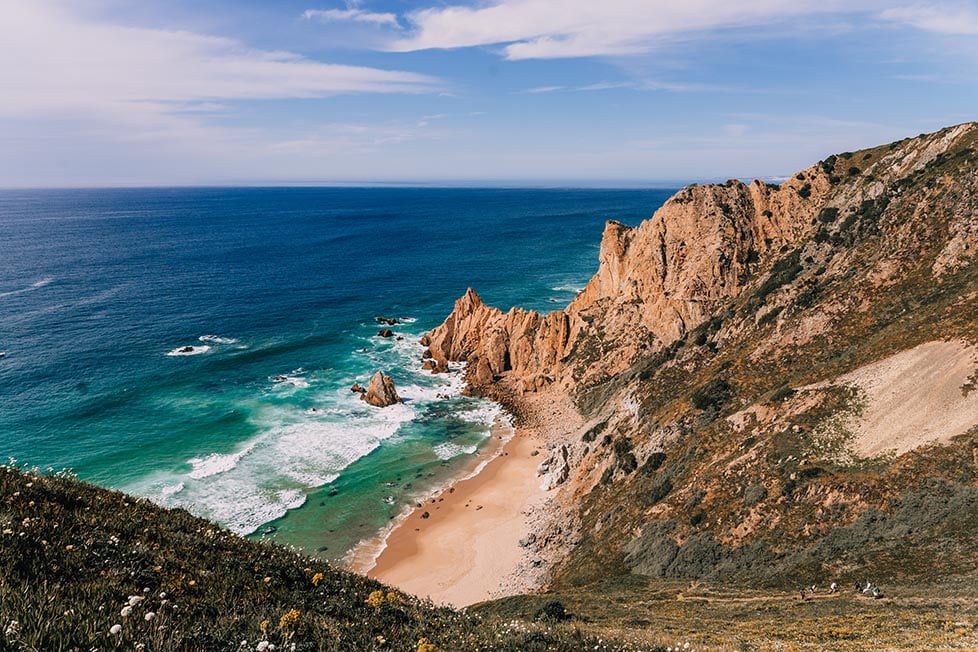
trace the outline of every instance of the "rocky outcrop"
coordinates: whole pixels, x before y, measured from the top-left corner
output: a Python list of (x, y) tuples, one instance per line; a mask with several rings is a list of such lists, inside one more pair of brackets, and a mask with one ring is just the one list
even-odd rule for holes
[(541, 477), (541, 490), (548, 491), (567, 481), (570, 474), (570, 466), (568, 458), (568, 450), (567, 445), (561, 445), (553, 452), (554, 453), (538, 466), (538, 473)]
[(388, 376), (379, 371), (373, 375), (368, 384), (366, 392), (361, 395), (361, 399), (374, 406), (379, 407), (385, 407), (402, 402), (396, 390), (393, 380)]
[[(631, 363), (638, 354), (666, 346), (708, 318), (721, 303), (740, 292), (760, 266), (769, 262), (771, 253), (806, 232), (830, 185), (826, 172), (815, 165), (779, 187), (756, 181), (748, 185), (735, 180), (722, 185), (685, 187), (650, 218), (635, 228), (608, 221), (601, 242), (598, 271), (566, 310), (545, 314), (514, 308), (507, 312), (486, 305), (471, 287), (457, 302), (447, 320), (423, 339), (434, 362), (426, 362), (427, 368), (447, 369), (447, 361), (478, 363), (470, 371), (470, 381), (480, 385), (491, 376), (509, 375), (511, 386), (520, 391), (536, 391), (555, 382), (567, 386), (596, 373), (613, 374)], [(595, 350), (590, 340), (615, 341), (613, 349)], [(589, 358), (601, 357), (600, 369), (588, 369)], [(572, 351), (578, 353), (572, 366), (567, 358)]]

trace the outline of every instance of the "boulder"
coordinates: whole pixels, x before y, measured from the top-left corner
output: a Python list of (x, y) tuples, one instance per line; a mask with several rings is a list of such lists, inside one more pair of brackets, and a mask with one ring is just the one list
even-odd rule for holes
[(390, 338), (394, 336), (393, 330), (389, 329), (382, 329), (376, 334), (380, 337), (386, 338)]
[(366, 392), (361, 395), (361, 399), (376, 407), (385, 407), (402, 402), (396, 391), (393, 380), (378, 370), (373, 376), (369, 382)]
[(566, 445), (561, 445), (550, 457), (538, 466), (538, 474), (542, 475), (541, 489), (547, 491), (558, 486), (568, 479), (570, 471), (568, 456), (568, 450)]
[(362, 394), (366, 393), (367, 389), (361, 386), (357, 383), (355, 382), (351, 387), (351, 392), (356, 393)]

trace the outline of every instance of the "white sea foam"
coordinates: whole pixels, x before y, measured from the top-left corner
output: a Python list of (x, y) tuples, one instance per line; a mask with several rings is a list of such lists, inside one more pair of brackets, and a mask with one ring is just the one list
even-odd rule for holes
[(473, 445), (464, 447), (451, 442), (443, 442), (434, 446), (433, 450), (436, 456), (442, 460), (448, 460), (466, 454), (470, 455), (476, 453), (477, 447)]
[(163, 486), (160, 490), (160, 494), (164, 505), (170, 497), (182, 491), (185, 487), (185, 483), (181, 482), (176, 482), (178, 483)]
[(457, 417), (467, 422), (491, 426), (499, 421), (510, 424), (511, 418), (505, 411), (500, 404), (486, 401), (480, 401), (468, 409), (460, 410), (456, 413)]
[(186, 475), (191, 478), (197, 480), (205, 478), (228, 471), (236, 467), (242, 458), (246, 455), (255, 447), (253, 443), (237, 453), (225, 454), (212, 453), (202, 457), (196, 457), (187, 461), (192, 466), (192, 470)]
[(215, 335), (203, 335), (198, 338), (198, 340), (205, 343), (209, 343), (225, 345), (235, 344), (239, 341), (234, 338), (228, 338)]
[(33, 291), (43, 287), (51, 283), (54, 279), (50, 277), (40, 280), (26, 287), (16, 290), (0, 293), (0, 298), (11, 296)]
[(581, 285), (565, 284), (567, 285), (562, 285), (551, 288), (552, 291), (561, 292), (570, 292), (576, 294), (582, 291), (586, 287)]
[(201, 346), (187, 346), (179, 347), (168, 352), (166, 355), (171, 357), (180, 356), (188, 356), (204, 354), (211, 350), (211, 347), (207, 345)]

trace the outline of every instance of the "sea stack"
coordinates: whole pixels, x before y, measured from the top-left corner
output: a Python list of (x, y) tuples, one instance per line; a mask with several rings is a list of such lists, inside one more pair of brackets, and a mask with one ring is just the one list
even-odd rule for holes
[(388, 376), (379, 371), (373, 375), (368, 384), (366, 393), (361, 394), (361, 399), (376, 407), (384, 407), (403, 402), (398, 395), (393, 380)]

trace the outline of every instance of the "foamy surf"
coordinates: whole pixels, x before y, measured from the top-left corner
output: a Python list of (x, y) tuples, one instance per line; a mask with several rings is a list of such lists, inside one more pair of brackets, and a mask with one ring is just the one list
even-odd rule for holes
[(205, 343), (210, 343), (224, 345), (236, 344), (238, 340), (234, 338), (230, 338), (213, 335), (203, 335), (197, 338), (198, 340)]
[(192, 346), (188, 345), (188, 346), (179, 347), (168, 352), (166, 355), (171, 357), (188, 356), (198, 355), (206, 353), (210, 351), (211, 347), (207, 345), (197, 346)]
[(30, 285), (20, 289), (0, 293), (0, 298), (17, 295), (36, 290), (41, 288), (53, 282), (53, 278), (48, 277), (40, 280)]

